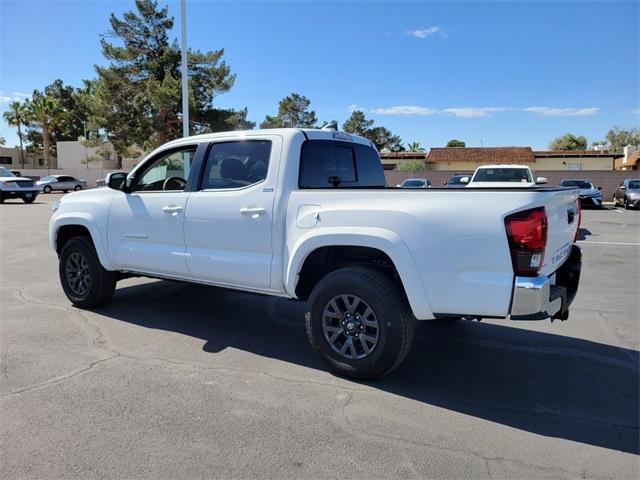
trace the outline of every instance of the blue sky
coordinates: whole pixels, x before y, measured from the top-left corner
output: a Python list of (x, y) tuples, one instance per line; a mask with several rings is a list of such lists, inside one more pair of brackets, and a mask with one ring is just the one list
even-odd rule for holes
[[(553, 137), (568, 132), (586, 136), (591, 141), (600, 140), (611, 126), (634, 127), (640, 125), (639, 54), (640, 2), (547, 1), (445, 2), (223, 2), (187, 0), (189, 46), (203, 50), (225, 47), (225, 58), (238, 78), (232, 90), (214, 100), (221, 107), (249, 108), (249, 118), (259, 123), (266, 114), (276, 113), (278, 99), (294, 91), (309, 97), (319, 119), (344, 121), (354, 107), (364, 110), (367, 116), (401, 136), (405, 142), (418, 141), (425, 147), (442, 146), (451, 138), (466, 140), (468, 146), (528, 145), (543, 150)], [(6, 109), (7, 102), (42, 87), (57, 78), (78, 87), (82, 79), (95, 77), (93, 65), (106, 63), (100, 54), (99, 35), (108, 31), (108, 16), (133, 9), (134, 1), (0, 1), (0, 111)], [(0, 131), (10, 146), (18, 142), (15, 132), (2, 121)], [(167, 4), (179, 27), (179, 3), (159, 1), (160, 5)]]

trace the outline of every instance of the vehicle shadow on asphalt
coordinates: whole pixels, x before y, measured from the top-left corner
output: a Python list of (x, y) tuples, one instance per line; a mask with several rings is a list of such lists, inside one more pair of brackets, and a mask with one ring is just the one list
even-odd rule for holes
[[(412, 350), (403, 364), (389, 376), (368, 385), (397, 395), (540, 435), (560, 438), (624, 452), (639, 453), (639, 351), (561, 335), (526, 330), (526, 322), (513, 327), (505, 321), (504, 326), (467, 321), (444, 325), (433, 322), (419, 322)], [(158, 281), (118, 289), (112, 303), (95, 311), (107, 317), (149, 328), (166, 330), (202, 339), (206, 342), (203, 349), (213, 354), (211, 361), (215, 365), (215, 354), (229, 347), (312, 368), (325, 370), (308, 345), (304, 324), (304, 303), (202, 286)]]
[(578, 230), (578, 236), (577, 240), (586, 240), (586, 237), (592, 235), (592, 233), (589, 229), (581, 227)]

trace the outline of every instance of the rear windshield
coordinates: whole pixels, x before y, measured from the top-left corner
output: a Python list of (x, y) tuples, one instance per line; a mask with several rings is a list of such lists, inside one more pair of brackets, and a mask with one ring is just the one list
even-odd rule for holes
[(333, 188), (366, 187), (372, 188), (385, 186), (385, 178), (380, 159), (377, 152), (374, 148), (356, 143), (328, 140), (306, 140), (302, 147), (299, 177), (299, 188)]
[(529, 170), (525, 168), (485, 168), (477, 170), (472, 182), (512, 182), (516, 183), (521, 182), (532, 182), (532, 178)]
[(570, 187), (575, 187), (581, 189), (591, 189), (595, 188), (592, 183), (588, 181), (578, 180), (564, 180), (561, 182), (561, 186)]

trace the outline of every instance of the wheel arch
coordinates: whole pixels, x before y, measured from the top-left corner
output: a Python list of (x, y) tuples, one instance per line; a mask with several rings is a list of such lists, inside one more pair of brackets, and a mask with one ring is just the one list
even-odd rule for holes
[[(434, 318), (419, 272), (409, 250), (396, 233), (378, 228), (367, 228), (357, 229), (349, 228), (348, 232), (344, 229), (317, 229), (299, 238), (291, 249), (285, 272), (285, 289), (288, 295), (304, 300), (315, 283), (326, 274), (348, 265), (369, 263), (372, 268), (391, 268), (396, 272), (414, 314), (419, 319), (429, 319)], [(337, 255), (338, 262), (321, 262), (321, 274), (316, 273), (310, 280), (307, 274), (319, 256), (324, 259), (331, 258), (335, 261)], [(356, 262), (343, 262), (345, 252), (355, 253)], [(368, 251), (373, 262), (363, 262), (359, 257), (366, 256)]]
[(102, 242), (100, 233), (96, 225), (92, 220), (91, 215), (86, 215), (80, 216), (74, 215), (73, 217), (59, 216), (52, 223), (50, 227), (50, 243), (52, 248), (59, 255), (65, 243), (72, 238), (78, 236), (87, 236), (91, 239), (101, 264), (106, 270), (113, 270), (115, 269), (109, 260), (106, 247)]

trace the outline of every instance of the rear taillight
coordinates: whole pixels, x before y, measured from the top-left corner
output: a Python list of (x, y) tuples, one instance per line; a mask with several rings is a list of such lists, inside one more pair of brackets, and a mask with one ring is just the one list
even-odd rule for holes
[(581, 205), (579, 198), (576, 202), (577, 203), (578, 215), (578, 224), (576, 230), (576, 232), (574, 238), (574, 243), (578, 241), (579, 237), (579, 231), (581, 224), (581, 210), (582, 212)]
[(547, 238), (548, 222), (544, 207), (540, 207), (515, 213), (510, 215), (505, 218), (505, 224), (511, 255), (513, 268), (516, 275), (535, 275), (539, 271), (543, 264)]

